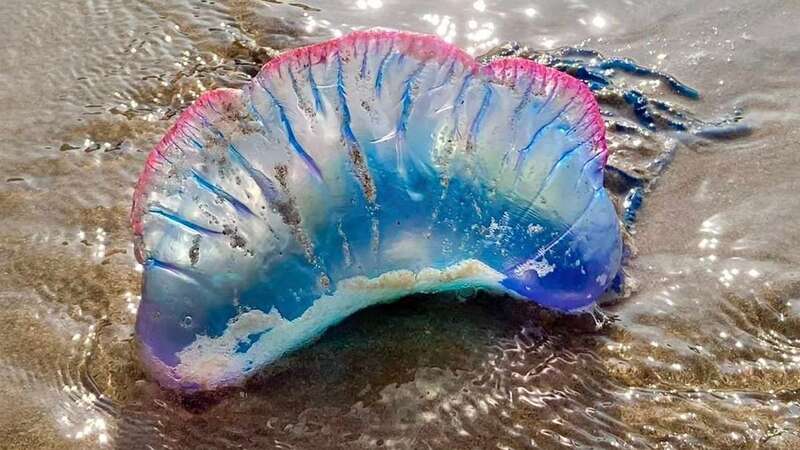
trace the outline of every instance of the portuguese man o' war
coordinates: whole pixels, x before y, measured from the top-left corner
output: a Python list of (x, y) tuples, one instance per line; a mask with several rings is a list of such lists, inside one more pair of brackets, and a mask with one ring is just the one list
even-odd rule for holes
[(590, 309), (619, 273), (621, 254), (619, 219), (603, 185), (603, 170), (608, 154), (603, 123), (594, 97), (583, 81), (523, 58), (507, 57), (480, 64), (464, 52), (431, 35), (371, 29), (284, 53), (266, 63), (256, 77), (241, 90), (217, 89), (206, 93), (187, 109), (151, 153), (135, 191), (132, 214), (137, 259), (144, 265), (142, 298), (135, 328), (147, 368), (163, 386), (188, 390), (206, 390), (234, 384), (283, 355), (315, 339), (329, 327), (362, 308), (413, 294), (481, 288), (568, 312)]

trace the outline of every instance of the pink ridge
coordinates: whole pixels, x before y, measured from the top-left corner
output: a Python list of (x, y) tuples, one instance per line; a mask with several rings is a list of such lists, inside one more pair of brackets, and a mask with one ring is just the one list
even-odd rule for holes
[(609, 154), (605, 137), (605, 126), (597, 103), (589, 88), (582, 81), (562, 72), (527, 59), (514, 57), (496, 59), (489, 64), (480, 68), (489, 79), (512, 85), (522, 78), (541, 80), (543, 86), (551, 80), (557, 80), (561, 89), (574, 92), (574, 96), (578, 98), (585, 110), (581, 120), (573, 126), (579, 127), (582, 123), (586, 129), (595, 150), (594, 155), (601, 154), (602, 162), (601, 167), (605, 166)]
[(486, 79), (505, 84), (513, 85), (521, 78), (542, 80), (542, 90), (546, 82), (557, 80), (560, 89), (573, 92), (574, 96), (579, 98), (586, 113), (581, 121), (588, 130), (596, 153), (602, 153), (602, 165), (605, 165), (608, 156), (604, 123), (594, 96), (583, 82), (565, 73), (524, 58), (513, 57), (496, 59), (487, 65), (482, 65), (466, 52), (434, 35), (375, 28), (362, 31), (356, 31), (334, 39), (315, 44), (286, 51), (265, 63), (257, 76), (271, 75), (282, 79), (281, 70), (288, 65), (290, 68), (301, 69), (326, 61), (331, 55), (338, 55), (346, 59), (367, 49), (358, 47), (362, 43), (368, 48), (371, 43), (389, 41), (393, 43), (395, 50), (423, 61), (432, 59), (440, 63), (450, 62), (454, 58), (475, 74), (480, 74)]
[[(148, 190), (152, 183), (154, 177), (162, 167), (166, 154), (172, 153), (175, 148), (174, 144), (185, 133), (191, 132), (190, 124), (199, 122), (201, 115), (207, 116), (211, 114), (216, 114), (209, 105), (219, 105), (223, 108), (233, 105), (239, 98), (241, 91), (237, 89), (219, 88), (204, 93), (193, 102), (190, 107), (183, 111), (176, 122), (169, 129), (157, 145), (152, 149), (147, 158), (144, 169), (140, 175), (134, 191), (133, 202), (130, 219), (133, 230), (135, 236), (141, 236), (143, 232), (142, 217), (144, 213), (144, 205)], [(142, 263), (144, 258), (137, 246), (135, 253), (138, 261)]]

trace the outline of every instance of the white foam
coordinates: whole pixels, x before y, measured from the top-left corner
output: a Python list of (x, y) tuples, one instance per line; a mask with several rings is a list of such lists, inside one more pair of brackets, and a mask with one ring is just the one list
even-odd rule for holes
[[(286, 321), (274, 308), (269, 314), (256, 310), (247, 311), (232, 319), (223, 335), (215, 338), (202, 336), (177, 354), (180, 362), (172, 371), (182, 385), (197, 384), (202, 389), (212, 389), (239, 381), (247, 374), (306, 344), (319, 336), (328, 328), (359, 310), (371, 305), (390, 302), (414, 293), (434, 293), (472, 287), (479, 287), (515, 295), (500, 284), (505, 276), (479, 261), (470, 259), (441, 270), (426, 268), (416, 273), (409, 270), (399, 270), (385, 273), (375, 278), (355, 277), (339, 282), (334, 294), (320, 298), (296, 320)], [(237, 347), (251, 335), (262, 333), (245, 353), (237, 353)]]
[(555, 266), (551, 265), (546, 259), (542, 257), (541, 260), (531, 259), (526, 261), (513, 270), (518, 277), (523, 276), (527, 271), (534, 270), (540, 278), (544, 277), (551, 273), (555, 270)]

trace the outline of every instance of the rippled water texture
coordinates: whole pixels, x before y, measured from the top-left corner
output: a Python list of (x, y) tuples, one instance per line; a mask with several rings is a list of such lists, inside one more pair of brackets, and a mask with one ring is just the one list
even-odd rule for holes
[[(763, 1), (582, 2), (368, 0), (291, 3), (279, 1), (157, 2), (4, 0), (0, 6), (0, 209), (0, 446), (7, 448), (527, 448), (531, 447), (800, 448), (800, 177), (798, 85), (800, 3)], [(243, 388), (205, 397), (177, 398), (146, 379), (137, 363), (132, 338), (141, 270), (134, 262), (127, 219), (132, 188), (147, 153), (179, 111), (207, 88), (242, 85), (277, 50), (323, 40), (352, 28), (379, 25), (439, 34), (478, 56), (492, 51), (519, 52), (567, 68), (557, 47), (576, 46), (634, 60), (684, 81), (702, 93), (698, 100), (676, 95), (663, 79), (615, 70), (610, 88), (596, 92), (610, 125), (611, 168), (607, 181), (623, 211), (632, 188), (641, 187), (645, 201), (626, 237), (629, 258), (623, 296), (602, 307), (608, 320), (549, 314), (532, 306), (484, 296), (415, 298), (361, 312), (325, 335), (319, 343), (280, 361)], [(648, 128), (625, 93), (632, 90), (672, 106)], [(662, 116), (690, 123), (690, 132), (676, 132)]]

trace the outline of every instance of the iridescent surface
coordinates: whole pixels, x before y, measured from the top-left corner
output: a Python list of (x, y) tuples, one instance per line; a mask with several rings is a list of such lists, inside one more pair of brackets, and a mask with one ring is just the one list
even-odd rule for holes
[[(456, 1), (305, 2), (310, 8), (264, 1), (209, 2), (23, 1), (0, 1), (1, 66), (0, 73), (0, 199), (3, 209), (0, 239), (0, 431), (3, 448), (331, 448), (515, 448), (576, 446), (638, 448), (798, 448), (800, 366), (798, 269), (800, 257), (797, 161), (798, 123), (799, 7), (795, 2), (674, 1), (670, 2)], [(619, 207), (633, 185), (645, 186), (644, 200), (628, 239), (636, 253), (626, 265), (631, 296), (603, 309), (616, 320), (598, 329), (580, 317), (551, 317), (526, 304), (487, 298), (424, 297), (364, 310), (329, 331), (319, 342), (284, 359), (246, 387), (211, 399), (179, 399), (160, 389), (139, 368), (132, 343), (141, 276), (133, 254), (128, 223), (129, 200), (147, 152), (202, 90), (244, 84), (274, 50), (323, 41), (353, 26), (384, 26), (451, 35), (454, 43), (479, 55), (511, 39), (558, 60), (560, 45), (585, 47), (661, 70), (701, 92), (698, 101), (679, 97), (655, 78), (614, 71), (610, 91), (596, 93), (609, 128), (608, 188)], [(696, 133), (679, 133), (664, 125), (646, 131), (622, 95), (631, 88), (674, 105), (688, 117), (711, 123), (740, 115), (753, 132), (728, 140), (714, 140), (715, 129), (698, 123)]]
[(325, 329), (361, 309), (412, 294), (483, 288), (568, 312), (591, 306), (617, 276), (622, 251), (616, 212), (603, 187), (603, 168), (607, 155), (603, 123), (593, 96), (581, 81), (522, 58), (498, 58), (484, 66), (436, 36), (376, 29), (284, 53), (266, 64), (252, 82), (241, 90), (221, 89), (207, 92), (183, 114), (149, 156), (134, 196), (132, 220), (139, 261), (144, 265), (144, 281), (136, 328), (146, 363), (163, 386), (206, 391), (242, 381), (243, 377), (319, 336)]

